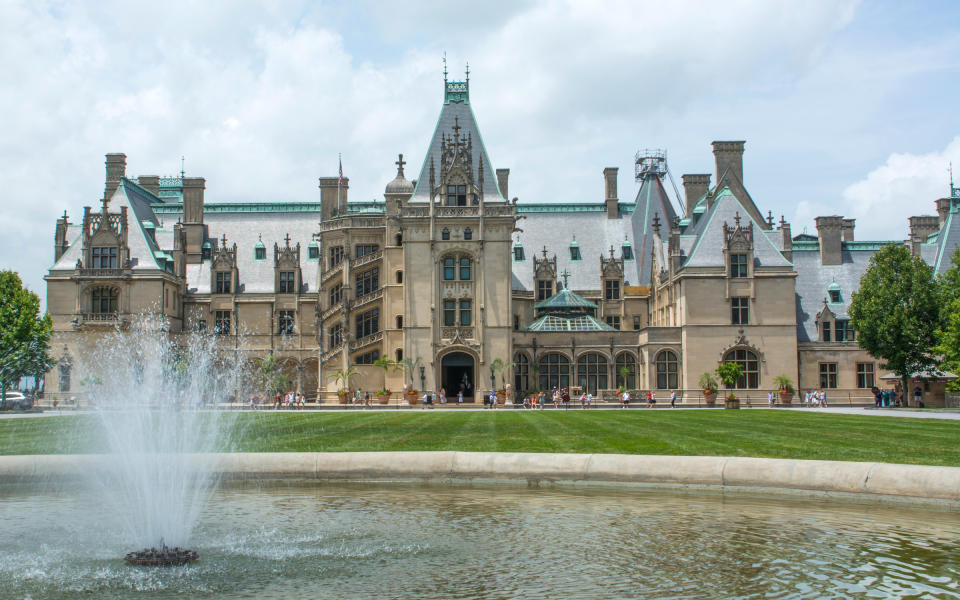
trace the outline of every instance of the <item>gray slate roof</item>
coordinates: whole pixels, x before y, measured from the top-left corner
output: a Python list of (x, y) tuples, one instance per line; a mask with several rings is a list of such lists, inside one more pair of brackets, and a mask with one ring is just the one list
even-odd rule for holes
[(636, 285), (650, 285), (651, 279), (651, 257), (654, 242), (653, 223), (655, 216), (659, 219), (661, 235), (666, 238), (672, 224), (677, 215), (663, 187), (660, 177), (654, 174), (648, 174), (644, 178), (636, 198), (636, 207), (631, 218), (636, 259), (635, 263), (637, 279), (632, 283)]
[(840, 288), (841, 304), (827, 304), (833, 314), (840, 319), (848, 318), (848, 310), (852, 295), (859, 287), (860, 279), (868, 267), (871, 256), (875, 253), (876, 249), (842, 250), (842, 261), (841, 265), (821, 265), (819, 250), (793, 251), (793, 265), (797, 273), (796, 289), (797, 334), (799, 342), (818, 341), (818, 334), (816, 324), (817, 314), (824, 308), (824, 300), (828, 298), (828, 288), (834, 283)]

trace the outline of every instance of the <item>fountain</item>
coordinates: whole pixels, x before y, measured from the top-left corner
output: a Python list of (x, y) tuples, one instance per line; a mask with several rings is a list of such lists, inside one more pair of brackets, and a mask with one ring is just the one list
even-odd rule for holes
[(167, 323), (159, 316), (146, 314), (134, 320), (126, 331), (116, 330), (100, 340), (92, 354), (81, 359), (90, 406), (96, 416), (108, 458), (104, 466), (90, 471), (89, 478), (113, 518), (117, 520), (133, 545), (145, 549), (125, 555), (128, 563), (142, 565), (182, 565), (197, 558), (197, 553), (186, 548), (199, 516), (217, 482), (215, 471), (196, 464), (198, 454), (218, 453), (230, 448), (236, 418), (219, 408), (247, 387), (236, 354), (217, 349), (215, 337), (184, 333), (175, 340), (167, 331)]

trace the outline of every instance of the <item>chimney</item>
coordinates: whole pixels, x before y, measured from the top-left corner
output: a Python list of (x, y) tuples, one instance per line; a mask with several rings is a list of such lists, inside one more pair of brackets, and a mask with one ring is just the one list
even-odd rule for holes
[(342, 183), (338, 186), (339, 177), (321, 177), (319, 180), (319, 187), (321, 191), (321, 219), (325, 221), (341, 213), (346, 213), (346, 207), (348, 200), (349, 179), (346, 177), (342, 177)]
[(608, 167), (603, 170), (605, 185), (605, 198), (606, 210), (608, 219), (616, 219), (619, 215), (618, 206), (617, 185), (618, 167)]
[(950, 211), (952, 204), (952, 198), (941, 198), (936, 201), (936, 204), (940, 228), (943, 226)]
[(68, 248), (67, 234), (69, 222), (66, 210), (62, 217), (57, 220), (55, 234), (55, 263), (65, 253)]
[(499, 189), (502, 197), (508, 202), (510, 201), (508, 190), (508, 181), (510, 170), (508, 169), (496, 169), (496, 175)]
[(103, 199), (106, 203), (116, 190), (125, 174), (126, 160), (126, 155), (122, 153), (110, 153), (106, 155), (106, 175), (104, 197)]
[(780, 229), (782, 237), (782, 254), (787, 260), (792, 262), (792, 238), (791, 225), (781, 216), (780, 225)]
[(205, 231), (203, 222), (205, 179), (200, 177), (183, 177), (182, 182), (183, 204), (183, 215), (182, 228), (185, 241), (186, 262), (190, 264), (199, 264), (202, 260), (202, 246), (205, 240)]
[(919, 254), (919, 246), (925, 242), (927, 237), (931, 234), (939, 231), (939, 217), (926, 216), (913, 216), (909, 218), (911, 251), (913, 255)]
[(685, 198), (685, 217), (692, 220), (693, 210), (696, 206), (696, 202), (708, 192), (710, 184), (710, 174), (684, 174), (682, 176)]
[(855, 219), (843, 219), (841, 226), (841, 237), (842, 241), (853, 241), (854, 237)]
[(815, 221), (818, 232), (820, 248), (821, 265), (838, 265), (842, 263), (842, 227), (843, 217), (835, 215), (833, 216), (826, 216), (816, 217)]
[(140, 186), (148, 191), (155, 196), (159, 197), (159, 176), (153, 175), (149, 175), (147, 176), (139, 176), (137, 181)]
[(745, 141), (714, 141), (712, 144), (715, 158), (717, 183), (726, 172), (733, 174), (739, 182), (743, 183), (743, 154)]

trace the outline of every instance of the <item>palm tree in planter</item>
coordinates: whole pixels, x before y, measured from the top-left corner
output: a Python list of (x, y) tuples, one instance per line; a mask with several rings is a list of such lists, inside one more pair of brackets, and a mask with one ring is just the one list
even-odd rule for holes
[(740, 364), (731, 362), (725, 362), (717, 367), (716, 372), (718, 376), (728, 391), (725, 401), (725, 407), (729, 409), (739, 409), (739, 400), (732, 391), (737, 382), (743, 375), (743, 369)]
[(335, 379), (338, 386), (337, 392), (339, 403), (346, 404), (349, 392), (349, 382), (350, 378), (360, 374), (359, 370), (353, 367), (350, 367), (345, 370), (341, 369), (328, 376), (328, 379)]
[(496, 392), (499, 404), (505, 404), (506, 400), (506, 389), (505, 376), (507, 371), (515, 366), (515, 363), (511, 361), (503, 361), (501, 358), (497, 358), (492, 361), (490, 366), (491, 374), (495, 377), (498, 372), (500, 374), (501, 386)]
[(627, 366), (622, 366), (618, 372), (620, 379), (619, 384), (617, 390), (619, 395), (627, 391), (627, 379), (630, 374), (630, 370)]
[(387, 355), (385, 354), (372, 363), (383, 370), (383, 386), (376, 393), (379, 404), (388, 404), (392, 393), (389, 389), (386, 388), (386, 381), (387, 371), (391, 369), (396, 371), (398, 367), (398, 363), (396, 361), (389, 359)]
[(400, 368), (407, 374), (409, 375), (410, 381), (409, 387), (407, 388), (408, 402), (412, 403), (416, 401), (417, 394), (414, 382), (414, 376), (418, 366), (420, 366), (422, 360), (419, 356), (415, 358), (407, 357), (398, 362)]
[(778, 394), (781, 404), (788, 405), (790, 404), (795, 391), (790, 378), (785, 375), (780, 375), (775, 377), (774, 381), (778, 389)]
[(700, 377), (698, 383), (703, 392), (705, 403), (709, 406), (714, 406), (716, 398), (716, 393), (718, 389), (718, 384), (716, 378), (709, 372), (705, 372)]

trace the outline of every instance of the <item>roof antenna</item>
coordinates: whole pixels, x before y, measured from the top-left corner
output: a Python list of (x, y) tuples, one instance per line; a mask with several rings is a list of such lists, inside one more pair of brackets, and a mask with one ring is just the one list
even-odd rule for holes
[(185, 169), (184, 171), (185, 163), (185, 158), (182, 154), (181, 159), (181, 170), (180, 175), (181, 179), (183, 179), (185, 174)]

